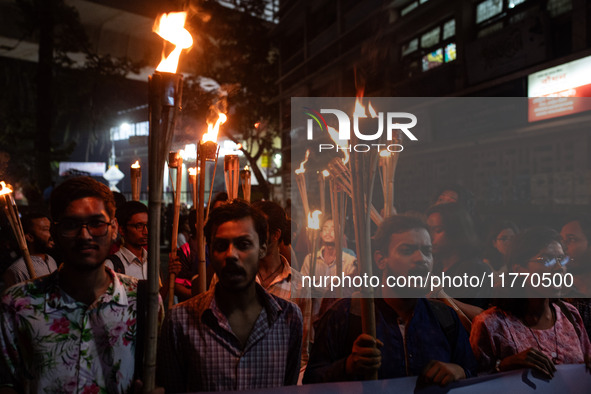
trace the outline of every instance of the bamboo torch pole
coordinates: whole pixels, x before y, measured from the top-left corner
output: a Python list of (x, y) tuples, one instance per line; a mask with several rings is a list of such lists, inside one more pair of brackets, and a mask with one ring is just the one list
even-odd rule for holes
[[(352, 199), (355, 234), (358, 256), (358, 263), (361, 275), (372, 276), (371, 230), (370, 213), (371, 199), (375, 174), (377, 167), (377, 154), (370, 152), (352, 152), (350, 166), (352, 185)], [(362, 332), (376, 338), (376, 330), (373, 289), (370, 286), (361, 288), (362, 297), (361, 302)], [(362, 141), (355, 134), (351, 139), (351, 144), (356, 144)], [(365, 117), (355, 110), (354, 121), (359, 121), (358, 117)], [(377, 370), (372, 376), (368, 376), (369, 379), (377, 380)]]
[[(169, 168), (176, 168), (176, 187), (174, 195), (174, 203), (173, 224), (171, 242), (171, 247), (170, 258), (175, 261), (177, 254), (177, 249), (178, 231), (180, 212), (180, 202), (182, 182), (182, 165), (183, 161), (181, 155), (177, 152), (170, 152), (169, 155), (169, 163), (168, 161)], [(174, 296), (176, 275), (172, 271), (169, 275), (168, 308), (170, 309), (174, 304)]]
[(31, 257), (28, 248), (19, 215), (17, 206), (12, 196), (12, 189), (3, 182), (0, 182), (1, 189), (0, 190), (0, 197), (3, 203), (4, 210), (14, 235), (16, 239), (31, 279), (35, 279), (37, 276), (33, 266)]
[[(208, 131), (204, 135), (198, 145), (197, 154), (197, 160), (200, 168), (199, 177), (199, 186), (197, 210), (197, 229), (196, 227), (197, 239), (198, 266), (197, 295), (205, 291), (207, 286), (206, 279), (206, 258), (204, 234), (204, 222), (205, 182), (206, 164), (207, 160), (217, 162), (219, 151), (219, 146), (216, 141), (220, 126), (228, 119), (224, 113), (218, 113), (218, 118), (215, 124), (208, 124)], [(210, 196), (212, 191), (210, 187)]]
[(160, 15), (155, 24), (153, 30), (164, 39), (174, 44), (176, 48), (167, 58), (163, 58), (156, 71), (149, 78), (148, 84), (149, 98), (149, 120), (150, 126), (148, 143), (149, 173), (148, 208), (149, 212), (147, 308), (144, 343), (145, 347), (142, 378), (143, 382), (143, 392), (148, 393), (155, 389), (156, 354), (158, 330), (160, 272), (160, 223), (163, 192), (163, 182), (164, 168), (172, 139), (177, 114), (181, 108), (182, 86), (182, 75), (176, 73), (179, 58), (182, 50), (190, 47), (193, 43), (191, 35), (184, 27), (187, 12), (180, 12)]
[(192, 167), (188, 169), (189, 177), (190, 184), (192, 185), (192, 193), (193, 209), (196, 209), (197, 203), (197, 167)]
[(239, 170), (239, 159), (238, 155), (231, 154), (224, 156), (224, 176), (227, 194), (228, 194), (228, 201), (230, 202), (238, 197)]
[(243, 170), (240, 171), (240, 178), (242, 179), (241, 188), (242, 186), (243, 196), (244, 200), (250, 203), (251, 197), (251, 172), (248, 166), (249, 165), (246, 165)]
[(130, 175), (132, 195), (132, 201), (140, 201), (141, 185), (141, 168), (138, 159), (136, 162), (130, 166)]

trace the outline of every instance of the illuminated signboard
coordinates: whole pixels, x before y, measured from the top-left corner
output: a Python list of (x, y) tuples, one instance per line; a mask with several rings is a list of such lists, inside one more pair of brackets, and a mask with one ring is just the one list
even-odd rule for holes
[(542, 120), (575, 113), (590, 110), (589, 100), (575, 99), (579, 97), (591, 97), (591, 56), (583, 58), (528, 75), (528, 84), (529, 110), (528, 118), (530, 122)]

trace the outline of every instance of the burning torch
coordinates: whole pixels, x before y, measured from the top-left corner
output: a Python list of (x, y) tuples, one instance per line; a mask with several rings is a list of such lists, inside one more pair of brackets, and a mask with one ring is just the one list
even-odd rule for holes
[(4, 211), (9, 222), (22, 254), (31, 279), (36, 279), (36, 273), (33, 266), (20, 219), (17, 206), (12, 196), (12, 189), (2, 181), (0, 184), (1, 187), (0, 192), (0, 201), (3, 205)]
[(140, 201), (141, 185), (141, 168), (138, 160), (133, 164), (131, 165), (130, 170), (131, 185), (132, 195), (132, 201)]
[(149, 157), (149, 196), (148, 200), (149, 216), (148, 280), (148, 309), (146, 326), (145, 349), (143, 372), (143, 386), (145, 392), (151, 392), (155, 386), (156, 353), (159, 301), (158, 295), (159, 287), (160, 231), (161, 207), (162, 203), (164, 168), (172, 139), (176, 118), (181, 106), (182, 86), (182, 75), (176, 73), (179, 58), (182, 50), (191, 47), (193, 43), (191, 35), (184, 27), (187, 12), (162, 14), (156, 21), (153, 30), (165, 40), (175, 45), (174, 49), (168, 57), (164, 58), (155, 71), (149, 78), (149, 118), (150, 124), (148, 153)]

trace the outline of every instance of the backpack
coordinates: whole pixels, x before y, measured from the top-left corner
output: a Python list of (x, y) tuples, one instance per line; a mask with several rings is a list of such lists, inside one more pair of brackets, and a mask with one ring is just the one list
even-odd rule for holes
[(106, 258), (108, 259), (112, 262), (113, 266), (113, 268), (116, 273), (125, 274), (125, 268), (121, 260), (118, 255), (114, 254), (111, 255)]

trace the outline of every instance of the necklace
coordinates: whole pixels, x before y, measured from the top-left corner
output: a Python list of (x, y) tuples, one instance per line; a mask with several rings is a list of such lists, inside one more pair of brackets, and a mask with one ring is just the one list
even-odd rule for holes
[[(555, 351), (551, 352), (552, 361), (555, 365), (556, 364), (558, 360), (558, 353), (557, 336), (556, 327), (557, 321), (557, 317), (556, 319), (555, 317), (553, 326), (554, 332)], [(531, 327), (527, 326), (531, 334), (535, 340), (537, 344), (539, 350), (542, 351), (542, 349), (538, 339)]]

